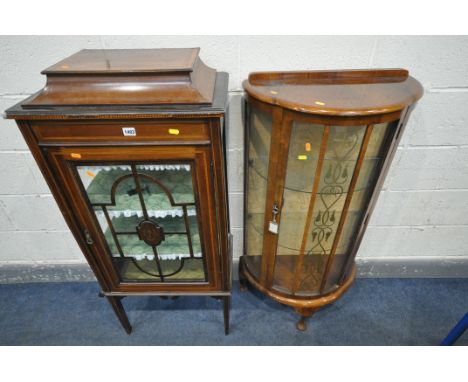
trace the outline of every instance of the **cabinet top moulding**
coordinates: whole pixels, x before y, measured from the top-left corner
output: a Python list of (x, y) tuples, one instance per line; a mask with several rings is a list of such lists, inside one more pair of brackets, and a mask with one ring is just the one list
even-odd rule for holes
[(422, 97), (423, 87), (417, 80), (408, 75), (408, 71), (403, 69), (372, 69), (366, 70), (310, 71), (280, 72), (256, 72), (250, 74), (248, 79), (242, 83), (248, 95), (260, 101), (299, 112), (319, 115), (336, 116), (365, 116), (389, 113), (401, 110), (414, 103)]
[(43, 89), (6, 111), (7, 118), (23, 119), (116, 118), (170, 118), (199, 116), (216, 117), (222, 116), (226, 109), (227, 99), (226, 95), (228, 75), (208, 67), (199, 59), (199, 48), (183, 48), (179, 49), (122, 49), (98, 50), (88, 49), (82, 50), (46, 69), (41, 73), (47, 76), (46, 84)]

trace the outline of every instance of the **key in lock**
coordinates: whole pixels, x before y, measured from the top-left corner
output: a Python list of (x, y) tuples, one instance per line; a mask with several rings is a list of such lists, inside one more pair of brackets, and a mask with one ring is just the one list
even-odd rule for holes
[(278, 234), (278, 230), (279, 228), (278, 224), (276, 220), (276, 217), (279, 212), (279, 208), (277, 203), (274, 203), (272, 210), (273, 219), (269, 222), (269, 232), (273, 233), (274, 234)]

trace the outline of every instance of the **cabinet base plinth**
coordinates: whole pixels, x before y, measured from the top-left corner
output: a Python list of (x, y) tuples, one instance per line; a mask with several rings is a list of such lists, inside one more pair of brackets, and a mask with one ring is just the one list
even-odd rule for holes
[(261, 284), (256, 277), (251, 274), (244, 262), (244, 256), (241, 256), (239, 263), (239, 277), (241, 288), (246, 288), (248, 283), (249, 284), (279, 303), (293, 307), (296, 312), (300, 315), (300, 319), (296, 324), (296, 328), (301, 331), (303, 331), (307, 329), (306, 318), (311, 316), (322, 307), (332, 303), (339, 299), (343, 293), (347, 291), (352, 284), (355, 278), (356, 272), (354, 264), (350, 274), (339, 287), (330, 293), (309, 298), (292, 296), (289, 296), (276, 291)]

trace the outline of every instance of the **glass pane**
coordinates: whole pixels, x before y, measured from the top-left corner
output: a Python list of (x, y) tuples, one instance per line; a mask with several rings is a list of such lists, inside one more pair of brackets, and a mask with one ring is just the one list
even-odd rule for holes
[(192, 247), (193, 247), (194, 257), (202, 257), (202, 250), (199, 229), (198, 224), (198, 220), (196, 214), (196, 207), (194, 206), (187, 207), (189, 219), (189, 227), (191, 235)]
[[(167, 188), (176, 203), (194, 203), (194, 198), (191, 171), (191, 165), (186, 164), (151, 165), (145, 164), (136, 166), (139, 174), (141, 174), (141, 181), (147, 183), (144, 185), (149, 187), (153, 190), (157, 188), (157, 184), (151, 182), (150, 179), (155, 178)], [(156, 201), (157, 204), (161, 203), (163, 201)], [(150, 194), (146, 194), (147, 198)]]
[[(281, 214), (280, 230), (273, 285), (276, 290), (301, 295), (313, 295), (318, 293), (328, 258), (330, 254), (361, 146), (366, 126), (330, 126), (316, 193), (314, 200), (313, 188), (324, 130), (324, 126), (295, 122), (292, 128), (288, 158), (284, 203)], [(304, 253), (302, 264), (297, 262), (302, 248)], [(361, 187), (365, 190), (368, 182), (362, 181), (357, 188)], [(306, 221), (311, 206), (310, 221)]]
[(292, 129), (288, 157), (288, 163), (283, 196), (283, 203), (276, 258), (274, 272), (274, 288), (283, 291), (292, 291), (297, 256), (299, 255), (305, 229), (296, 229), (300, 227), (304, 227), (306, 223), (307, 209), (310, 199), (318, 161), (323, 132), (323, 126), (306, 124), (295, 122)]
[[(85, 190), (86, 188), (87, 195), (91, 204), (106, 203), (111, 203), (111, 189), (114, 183), (121, 177), (127, 175), (131, 175), (131, 167), (127, 165), (116, 165), (112, 166), (76, 166)], [(125, 178), (123, 181), (122, 189), (130, 189), (135, 187), (133, 179), (131, 176), (129, 178)], [(116, 197), (127, 196), (125, 193), (121, 194), (119, 193)]]
[(247, 218), (247, 225), (246, 229), (247, 237), (247, 244), (246, 263), (251, 273), (258, 277), (260, 276), (260, 268), (263, 245), (263, 236), (264, 216), (266, 197), (270, 148), (272, 121), (271, 115), (252, 108), (250, 110), (250, 120), (248, 124), (249, 143), (248, 154)]
[(356, 191), (352, 196), (351, 202), (349, 206), (347, 218), (342, 231), (333, 264), (324, 290), (331, 290), (339, 283), (342, 273), (346, 257), (351, 249), (352, 244), (355, 238), (356, 232), (364, 216), (365, 210), (370, 198), (381, 167), (385, 148), (385, 141), (390, 131), (394, 131), (396, 127), (397, 122), (378, 124), (374, 125), (357, 182)]
[(135, 165), (121, 164), (109, 166), (94, 165), (90, 166), (77, 166), (77, 171), (108, 245), (112, 260), (122, 281), (129, 282), (135, 281), (158, 282), (197, 281), (202, 282), (207, 280), (205, 269), (205, 259), (202, 252), (198, 225), (197, 208), (195, 204), (191, 164), (185, 163), (150, 164), (144, 163)]

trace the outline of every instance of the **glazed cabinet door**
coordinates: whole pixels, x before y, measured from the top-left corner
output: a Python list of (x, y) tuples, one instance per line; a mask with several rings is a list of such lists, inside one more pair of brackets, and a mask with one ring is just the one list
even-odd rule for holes
[(143, 148), (119, 147), (91, 148), (87, 147), (53, 148), (47, 150), (48, 155), (56, 170), (76, 214), (83, 236), (114, 291), (201, 291), (218, 289), (220, 283), (218, 254), (214, 240), (216, 233), (214, 213), (210, 147), (160, 146)]
[(327, 125), (311, 122), (304, 118), (298, 119), (292, 118), (286, 120), (288, 124), (289, 142), (285, 172), (280, 222), (281, 226), (277, 239), (275, 263), (273, 278), (273, 288), (278, 291), (299, 296), (312, 296), (332, 291), (338, 286), (357, 231), (363, 219), (366, 208), (371, 197), (384, 159), (398, 122), (394, 121), (374, 124), (350, 125)]
[(245, 124), (246, 128), (245, 160), (247, 164), (245, 176), (246, 192), (246, 204), (244, 262), (250, 273), (263, 285), (280, 293), (302, 297), (311, 297), (331, 292), (337, 288), (343, 280), (358, 232), (366, 216), (367, 208), (374, 191), (390, 146), (396, 138), (400, 120), (391, 115), (386, 121), (370, 120), (348, 121), (340, 125), (336, 120), (332, 123), (298, 113), (267, 106), (251, 98), (246, 106)]

